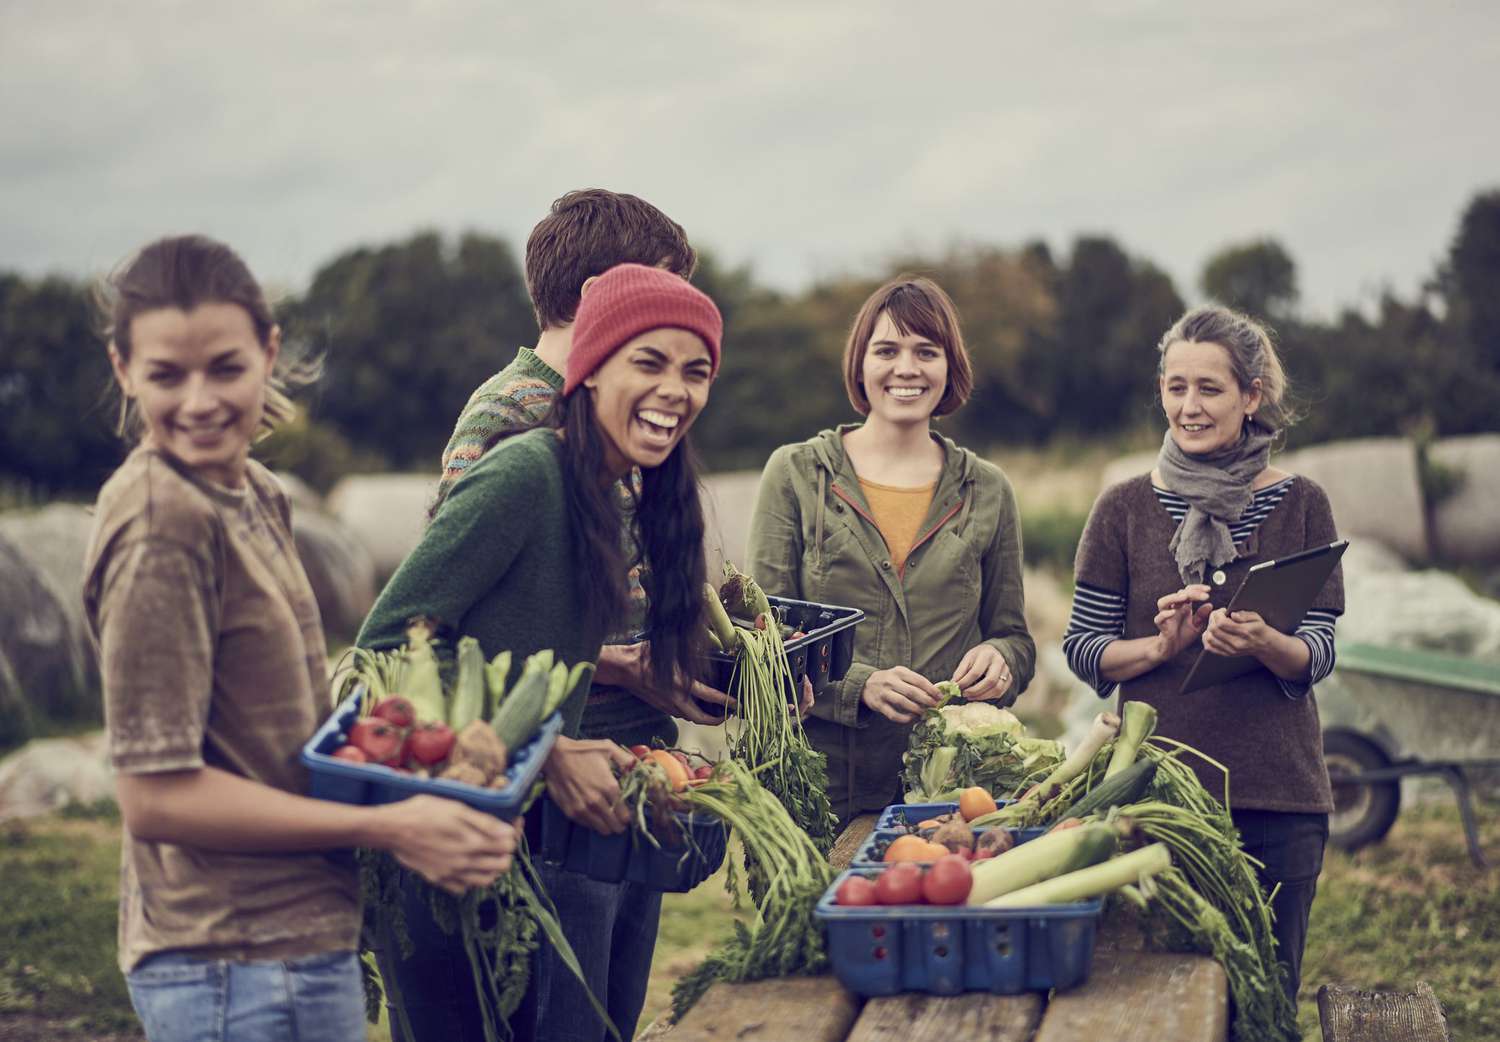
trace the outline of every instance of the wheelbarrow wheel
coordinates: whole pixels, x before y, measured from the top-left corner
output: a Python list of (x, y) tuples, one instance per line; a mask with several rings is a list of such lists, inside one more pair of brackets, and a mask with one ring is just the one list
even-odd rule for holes
[(1351, 852), (1383, 838), (1398, 816), (1400, 800), (1399, 781), (1391, 781), (1357, 784), (1343, 783), (1340, 778), (1390, 766), (1390, 760), (1376, 744), (1354, 733), (1340, 730), (1330, 730), (1323, 733), (1324, 754), (1332, 785), (1334, 810), (1330, 817), (1330, 843)]

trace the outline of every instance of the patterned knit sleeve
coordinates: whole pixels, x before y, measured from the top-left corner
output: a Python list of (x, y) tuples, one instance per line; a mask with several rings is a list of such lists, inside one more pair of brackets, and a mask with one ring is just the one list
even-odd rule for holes
[(1116, 682), (1104, 679), (1099, 673), (1099, 665), (1105, 648), (1123, 634), (1125, 618), (1125, 598), (1119, 594), (1080, 582), (1075, 587), (1071, 616), (1062, 641), (1063, 651), (1070, 669), (1102, 698), (1111, 696), (1116, 687)]
[(456, 481), (486, 453), (504, 438), (534, 425), (550, 406), (556, 392), (543, 381), (530, 378), (520, 378), (500, 385), (486, 384), (476, 391), (456, 421), (454, 431), (442, 455), (442, 473), (428, 511), (429, 522), (434, 517)]

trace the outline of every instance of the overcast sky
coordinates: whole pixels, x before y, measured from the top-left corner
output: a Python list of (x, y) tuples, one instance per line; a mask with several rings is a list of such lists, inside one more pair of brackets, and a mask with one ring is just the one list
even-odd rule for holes
[(296, 289), (337, 252), (431, 228), (496, 232), (519, 244), (556, 195), (593, 184), (646, 196), (684, 224), (695, 242), (787, 289), (845, 271), (867, 272), (893, 252), (968, 240), (1013, 245), (1039, 237), (1061, 252), (1079, 234), (1102, 232), (1167, 269), (1190, 299), (1203, 261), (1224, 244), (1270, 234), (1298, 261), (1307, 313), (1369, 300), (1384, 285), (1408, 295), (1441, 259), (1465, 203), (1481, 188), (1500, 186), (1500, 2), (1448, 4), (1368, 0), (1334, 6), (1266, 0), (1250, 5), (1171, 3), (718, 2), (397, 2), (0, 0), (0, 269), (94, 274), (154, 235), (203, 230), (238, 246), (264, 281)]

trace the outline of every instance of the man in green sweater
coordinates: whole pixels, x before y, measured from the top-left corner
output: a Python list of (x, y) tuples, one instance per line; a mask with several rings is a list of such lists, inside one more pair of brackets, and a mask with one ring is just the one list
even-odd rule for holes
[[(620, 263), (639, 263), (662, 267), (688, 279), (698, 260), (681, 227), (651, 204), (634, 196), (592, 189), (571, 192), (557, 200), (528, 238), (525, 259), (526, 280), (540, 331), (535, 349), (520, 347), (513, 361), (475, 390), (461, 413), (442, 458), (442, 474), (428, 517), (433, 516), (456, 482), (497, 442), (542, 420), (562, 391), (564, 367), (572, 345), (573, 321), (585, 284)], [(623, 745), (650, 744), (655, 737), (670, 745), (677, 741), (675, 717), (710, 726), (723, 719), (704, 712), (693, 699), (723, 705), (727, 696), (697, 681), (687, 682), (672, 691), (660, 691), (646, 684), (648, 644), (633, 641), (646, 615), (646, 600), (638, 565), (629, 575), (632, 609), (628, 627), (611, 637), (601, 653), (582, 723), (583, 738), (607, 738)], [(633, 499), (629, 485), (620, 483), (621, 507), (628, 511)]]

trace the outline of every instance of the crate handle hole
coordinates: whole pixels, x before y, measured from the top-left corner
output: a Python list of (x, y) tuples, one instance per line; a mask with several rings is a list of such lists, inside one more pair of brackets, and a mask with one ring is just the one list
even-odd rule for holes
[(888, 953), (886, 947), (880, 946), (873, 949), (873, 957), (877, 960), (884, 960), (887, 956)]
[(881, 939), (885, 937), (886, 931), (885, 926), (878, 926), (872, 927), (872, 936), (876, 939)]

